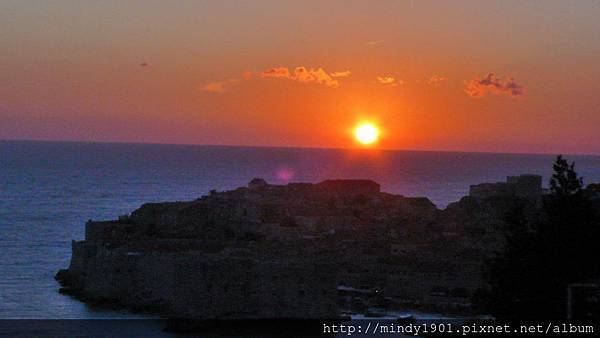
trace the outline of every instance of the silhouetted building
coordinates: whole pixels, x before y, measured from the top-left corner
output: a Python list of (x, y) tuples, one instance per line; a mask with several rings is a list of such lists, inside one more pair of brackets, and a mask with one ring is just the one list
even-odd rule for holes
[(477, 199), (484, 199), (492, 197), (510, 197), (514, 196), (524, 198), (533, 202), (537, 203), (541, 201), (542, 191), (542, 177), (538, 175), (524, 174), (525, 175), (513, 176), (508, 176), (506, 182), (488, 183), (484, 183), (470, 186), (469, 195)]
[(249, 182), (248, 187), (250, 189), (255, 189), (262, 188), (268, 186), (268, 184), (264, 179), (260, 178), (254, 178)]

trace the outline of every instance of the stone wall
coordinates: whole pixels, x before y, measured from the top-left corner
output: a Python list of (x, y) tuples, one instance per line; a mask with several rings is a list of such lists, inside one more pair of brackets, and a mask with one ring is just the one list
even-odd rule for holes
[(96, 300), (112, 300), (117, 303), (140, 310), (157, 310), (171, 317), (200, 319), (259, 318), (335, 318), (339, 315), (336, 302), (337, 277), (327, 263), (306, 259), (266, 260), (258, 258), (246, 251), (224, 251), (212, 254), (191, 252), (128, 251), (128, 247), (108, 248), (93, 242), (73, 242), (73, 255), (69, 271), (73, 278), (70, 287), (85, 298)]

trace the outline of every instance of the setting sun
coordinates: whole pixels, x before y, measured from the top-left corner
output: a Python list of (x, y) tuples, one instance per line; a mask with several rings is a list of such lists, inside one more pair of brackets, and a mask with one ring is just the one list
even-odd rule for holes
[(354, 133), (356, 140), (360, 143), (365, 145), (372, 144), (378, 140), (379, 136), (379, 132), (378, 128), (374, 125), (370, 123), (361, 123), (355, 128)]

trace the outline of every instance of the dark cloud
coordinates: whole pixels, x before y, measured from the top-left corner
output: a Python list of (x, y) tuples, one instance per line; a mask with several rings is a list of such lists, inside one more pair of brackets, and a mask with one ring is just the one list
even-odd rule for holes
[(523, 86), (515, 82), (514, 78), (509, 78), (506, 82), (496, 76), (495, 73), (488, 73), (483, 79), (474, 79), (466, 82), (465, 92), (470, 96), (476, 98), (482, 97), (489, 93), (500, 95), (502, 94), (513, 97), (524, 95), (524, 91)]
[(264, 71), (261, 73), (261, 77), (267, 78), (271, 77), (272, 78), (290, 78), (290, 73), (287, 67), (276, 67)]

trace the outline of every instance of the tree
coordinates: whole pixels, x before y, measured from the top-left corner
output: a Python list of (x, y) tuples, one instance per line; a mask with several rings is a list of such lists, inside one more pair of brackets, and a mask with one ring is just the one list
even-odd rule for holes
[(528, 222), (522, 205), (517, 204), (507, 216), (506, 241), (505, 249), (490, 262), (487, 277), (491, 288), (486, 300), (487, 308), (496, 317), (506, 319), (541, 319), (564, 318), (566, 307), (566, 287), (570, 283), (593, 277), (600, 276), (600, 266), (596, 259), (600, 254), (600, 250), (597, 244), (600, 239), (598, 220), (592, 212), (589, 201), (583, 191), (583, 180), (576, 174), (574, 162), (570, 164), (559, 155), (553, 165), (554, 172), (550, 181), (550, 194), (544, 197), (544, 201), (540, 216), (532, 222)]
[(596, 260), (600, 251), (598, 250), (599, 228), (598, 220), (594, 215), (589, 197), (584, 192), (583, 179), (576, 174), (574, 162), (570, 164), (559, 155), (553, 165), (554, 173), (550, 181), (551, 193), (544, 199), (544, 210), (545, 218), (538, 228), (538, 239), (544, 246), (543, 250), (553, 259), (552, 263), (556, 265), (556, 279), (560, 278), (566, 283), (580, 281), (584, 279), (600, 275), (600, 265)]
[(535, 243), (533, 233), (526, 222), (525, 212), (526, 206), (522, 203), (516, 203), (507, 214), (505, 219), (506, 229), (505, 248), (503, 252), (492, 259), (488, 267), (487, 278), (491, 288), (490, 292), (484, 294), (480, 302), (479, 306), (495, 315), (496, 317), (506, 319), (515, 317), (530, 318), (535, 315), (534, 299), (532, 291), (539, 282), (537, 279), (538, 275), (530, 274), (535, 258), (531, 256), (535, 251), (531, 246)]
[(583, 178), (578, 176), (574, 168), (575, 164), (574, 162), (570, 164), (564, 159), (563, 160), (562, 155), (558, 155), (553, 167), (554, 172), (550, 181), (551, 194), (556, 198), (566, 198), (582, 194), (583, 184)]

